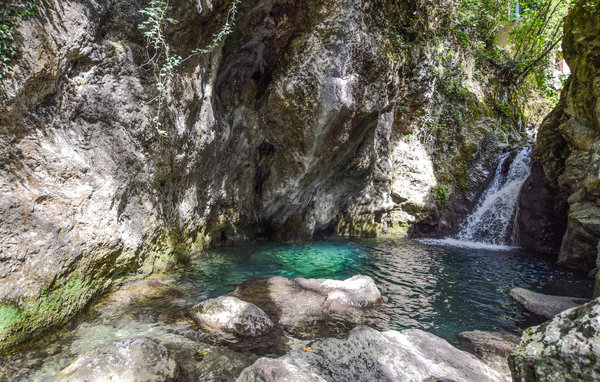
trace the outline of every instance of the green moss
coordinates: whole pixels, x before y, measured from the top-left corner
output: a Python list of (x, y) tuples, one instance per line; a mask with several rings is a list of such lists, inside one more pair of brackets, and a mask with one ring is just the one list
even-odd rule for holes
[(390, 227), (386, 227), (385, 232), (384, 232), (386, 236), (399, 236), (404, 237), (408, 235), (409, 226), (399, 225), (394, 225)]
[(38, 298), (25, 300), (22, 304), (6, 303), (0, 306), (0, 350), (20, 342), (28, 337), (36, 334), (56, 323), (60, 323), (84, 307), (93, 295), (91, 284), (78, 275), (73, 275), (67, 282), (53, 290), (44, 290)]
[(6, 330), (14, 325), (21, 320), (22, 313), (16, 306), (9, 304), (0, 305), (0, 332), (6, 331)]
[(79, 263), (80, 271), (75, 271), (63, 282), (58, 282), (42, 291), (36, 298), (30, 298), (18, 304), (8, 301), (0, 305), (0, 351), (7, 351), (8, 348), (63, 322), (84, 308), (93, 298), (132, 277), (142, 277), (159, 270), (172, 266), (188, 254), (191, 248), (199, 249), (204, 246), (204, 238), (202, 234), (193, 235), (189, 232), (182, 234), (172, 231), (146, 241), (142, 247), (143, 259), (139, 255), (140, 251), (129, 248), (122, 248), (100, 255), (90, 256)]
[(383, 225), (380, 223), (373, 220), (353, 221), (346, 221), (342, 216), (338, 221), (335, 231), (337, 235), (355, 237), (379, 237), (382, 232)]
[(586, 188), (587, 190), (588, 195), (593, 198), (598, 199), (600, 198), (600, 180), (595, 178), (592, 182), (588, 183)]

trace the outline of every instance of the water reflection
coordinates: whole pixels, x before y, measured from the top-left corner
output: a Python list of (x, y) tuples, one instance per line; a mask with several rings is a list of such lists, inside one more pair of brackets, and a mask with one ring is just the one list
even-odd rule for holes
[(370, 275), (388, 300), (386, 307), (392, 329), (422, 328), (452, 341), (457, 333), (467, 330), (496, 330), (517, 332), (519, 328), (536, 322), (516, 309), (508, 297), (509, 289), (518, 286), (546, 293), (588, 297), (592, 290), (592, 281), (579, 274), (555, 266), (552, 261), (538, 255), (517, 250), (501, 251), (437, 246), (406, 239), (374, 240), (337, 240), (285, 245), (269, 242), (258, 242), (239, 247), (218, 249), (195, 259), (188, 264), (154, 277), (154, 281), (134, 285), (102, 298), (77, 319), (53, 333), (27, 344), (26, 350), (0, 361), (0, 380), (15, 381), (47, 381), (79, 354), (97, 345), (141, 335), (156, 338), (176, 354), (207, 354), (201, 362), (190, 362), (191, 373), (201, 380), (231, 380), (246, 365), (252, 363), (256, 356), (248, 353), (238, 353), (208, 344), (184, 323), (173, 318), (176, 313), (205, 299), (230, 292), (240, 283), (249, 279), (273, 276), (344, 279), (356, 274)]

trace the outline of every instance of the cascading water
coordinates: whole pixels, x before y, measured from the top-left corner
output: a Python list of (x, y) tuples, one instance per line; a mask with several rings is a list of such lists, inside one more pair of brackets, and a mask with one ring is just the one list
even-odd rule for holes
[(506, 161), (510, 158), (510, 153), (501, 154), (493, 181), (480, 199), (474, 211), (466, 220), (461, 230), (455, 237), (441, 240), (426, 240), (430, 243), (471, 247), (482, 247), (504, 249), (516, 244), (509, 233), (515, 215), (519, 193), (530, 172), (530, 162), (531, 148), (524, 148), (519, 151), (510, 165), (508, 171), (503, 171)]
[(530, 173), (530, 148), (524, 148), (519, 151), (509, 168), (508, 173), (504, 175), (502, 171), (503, 165), (511, 153), (502, 154), (492, 183), (481, 198), (474, 212), (468, 217), (464, 226), (457, 236), (459, 240), (497, 245), (516, 244), (508, 241), (508, 231), (511, 226), (511, 220), (514, 216), (521, 187)]

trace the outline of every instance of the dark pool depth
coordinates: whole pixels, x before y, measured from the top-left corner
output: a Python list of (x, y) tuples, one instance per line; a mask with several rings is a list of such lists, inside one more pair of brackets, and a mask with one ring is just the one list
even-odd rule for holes
[(556, 266), (552, 260), (536, 254), (519, 251), (496, 251), (434, 246), (408, 239), (354, 240), (333, 239), (302, 244), (281, 244), (270, 242), (257, 242), (237, 247), (216, 249), (164, 273), (152, 277), (173, 289), (149, 298), (136, 298), (137, 290), (104, 296), (66, 325), (26, 344), (16, 353), (0, 359), (0, 381), (49, 381), (78, 355), (98, 345), (139, 336), (153, 337), (177, 354), (206, 354), (200, 363), (189, 355), (181, 358), (200, 380), (225, 381), (235, 380), (240, 371), (257, 359), (255, 354), (236, 352), (195, 339), (196, 332), (181, 335), (177, 322), (171, 319), (172, 314), (206, 299), (233, 291), (238, 284), (249, 279), (273, 276), (344, 279), (360, 273), (371, 276), (387, 299), (386, 308), (390, 317), (391, 329), (418, 328), (432, 332), (454, 343), (458, 332), (470, 330), (495, 330), (516, 332), (521, 328), (540, 322), (523, 314), (510, 301), (507, 291), (517, 286), (551, 294), (587, 297), (591, 296), (593, 283), (583, 275)]

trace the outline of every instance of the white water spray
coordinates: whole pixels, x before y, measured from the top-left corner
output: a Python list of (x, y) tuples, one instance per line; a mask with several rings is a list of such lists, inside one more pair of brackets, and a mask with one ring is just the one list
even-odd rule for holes
[(506, 175), (502, 175), (502, 168), (509, 154), (502, 154), (494, 179), (480, 200), (475, 210), (468, 218), (463, 228), (456, 237), (460, 240), (496, 245), (517, 244), (508, 242), (508, 230), (511, 226), (512, 219), (516, 210), (518, 198), (521, 188), (530, 173), (530, 160), (531, 148), (526, 148), (520, 150), (514, 159)]
[(500, 156), (500, 160), (491, 184), (480, 199), (474, 211), (466, 220), (461, 230), (455, 237), (441, 240), (426, 240), (430, 243), (478, 248), (501, 249), (509, 249), (511, 245), (516, 245), (509, 233), (517, 207), (518, 197), (521, 189), (530, 172), (530, 162), (531, 148), (523, 148), (517, 153), (506, 174), (502, 170), (511, 153), (506, 153)]

